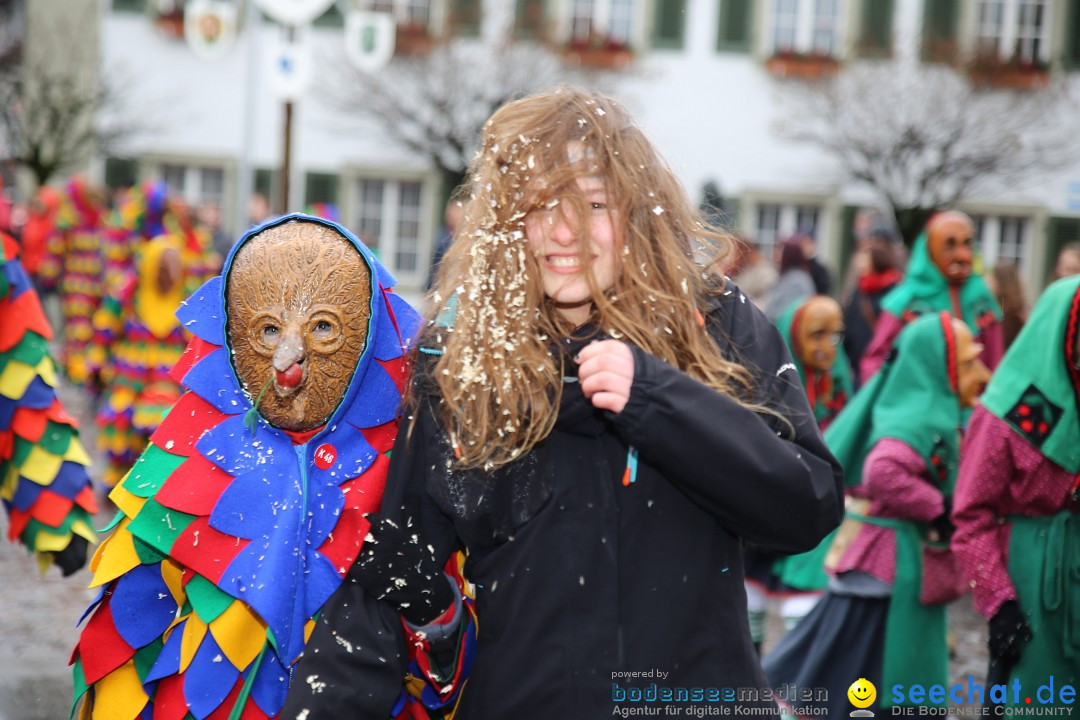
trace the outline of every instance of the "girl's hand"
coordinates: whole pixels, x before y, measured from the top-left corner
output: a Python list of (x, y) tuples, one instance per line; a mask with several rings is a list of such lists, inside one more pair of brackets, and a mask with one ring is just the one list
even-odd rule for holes
[(634, 374), (634, 362), (631, 350), (625, 343), (614, 340), (601, 340), (585, 346), (578, 355), (576, 359), (579, 365), (578, 376), (583, 394), (589, 399), (596, 408), (609, 410), (615, 413), (620, 413), (628, 401)]

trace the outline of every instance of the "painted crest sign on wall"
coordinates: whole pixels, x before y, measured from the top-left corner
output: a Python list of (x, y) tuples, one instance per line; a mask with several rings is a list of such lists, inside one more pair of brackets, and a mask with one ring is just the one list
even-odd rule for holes
[(209, 60), (220, 58), (230, 50), (236, 40), (237, 18), (237, 6), (228, 0), (192, 0), (185, 5), (184, 24), (184, 36), (187, 43), (196, 55)]
[(383, 67), (392, 58), (395, 48), (396, 24), (392, 15), (387, 13), (350, 10), (346, 13), (344, 38), (346, 55), (355, 66), (364, 71), (371, 72)]
[(334, 0), (254, 0), (255, 5), (277, 22), (285, 25), (298, 26), (308, 24), (323, 14), (334, 4)]

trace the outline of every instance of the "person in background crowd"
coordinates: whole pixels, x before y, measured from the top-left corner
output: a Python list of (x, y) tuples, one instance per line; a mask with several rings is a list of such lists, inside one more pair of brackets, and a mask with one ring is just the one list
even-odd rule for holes
[(1018, 267), (1015, 262), (999, 261), (994, 267), (993, 272), (987, 278), (987, 283), (1001, 308), (1003, 341), (1005, 349), (1009, 348), (1021, 330), (1028, 317), (1028, 310), (1025, 286)]
[(882, 299), (882, 310), (873, 337), (860, 362), (860, 378), (864, 384), (879, 368), (891, 350), (895, 339), (905, 325), (918, 316), (930, 312), (946, 311), (968, 324), (982, 346), (982, 361), (993, 371), (1004, 353), (1002, 334), (1001, 309), (982, 277), (973, 273), (974, 249), (974, 226), (969, 216), (958, 211), (943, 211), (932, 216), (915, 244), (904, 280)]
[[(829, 697), (829, 717), (845, 717), (850, 706), (845, 692), (855, 678), (865, 678), (879, 688), (875, 709), (893, 706), (892, 686), (947, 684), (946, 604), (963, 592), (948, 545), (950, 505), (959, 457), (959, 429), (964, 408), (973, 406), (990, 375), (978, 357), (981, 350), (966, 325), (943, 311), (923, 315), (906, 326), (897, 340), (896, 350), (875, 377), (853, 399), (825, 433), (829, 447), (844, 466), (848, 484), (859, 484), (859, 494), (870, 500), (869, 511), (860, 517), (862, 526), (835, 566), (826, 594), (805, 619), (763, 660), (770, 685), (827, 688)], [(923, 705), (911, 698), (901, 705)], [(794, 701), (796, 714), (804, 701)]]
[(200, 206), (197, 211), (197, 219), (209, 237), (209, 245), (220, 258), (226, 257), (231, 248), (232, 240), (224, 230), (221, 223), (221, 210), (219, 204), (208, 202)]
[(800, 241), (803, 252), (806, 258), (809, 271), (813, 280), (816, 294), (821, 295), (829, 295), (831, 290), (831, 274), (827, 268), (817, 260), (817, 242), (811, 231), (797, 234)]
[(424, 290), (431, 290), (435, 283), (441, 262), (452, 241), (463, 216), (463, 205), (466, 198), (466, 186), (462, 185), (453, 191), (444, 209), (444, 221), (436, 241), (428, 276)]
[(815, 286), (803, 248), (802, 236), (793, 236), (782, 243), (779, 247), (779, 277), (769, 294), (764, 313), (775, 323), (783, 312), (796, 302), (815, 295)]
[(60, 201), (60, 196), (57, 190), (49, 186), (41, 186), (27, 208), (26, 221), (21, 230), (20, 243), (22, 248), (21, 257), (24, 269), (36, 283), (42, 260), (46, 251), (46, 242), (53, 229)]
[(79, 176), (68, 181), (65, 186), (53, 229), (46, 241), (46, 251), (40, 266), (40, 277), (43, 288), (59, 295), (63, 318), (63, 336), (61, 348), (61, 363), (67, 377), (77, 385), (91, 380), (86, 360), (86, 354), (93, 336), (92, 317), (99, 307), (105, 291), (104, 252), (105, 233), (103, 221), (105, 194)]
[(858, 373), (859, 363), (874, 334), (881, 311), (881, 300), (902, 281), (903, 276), (898, 267), (896, 252), (897, 243), (891, 230), (882, 226), (869, 231), (855, 257), (856, 265), (859, 271), (858, 281), (843, 306), (845, 331), (844, 340), (845, 350), (855, 371), (854, 385), (856, 389), (861, 386), (862, 380)]
[[(394, 448), (384, 499), (369, 542), (332, 607), (354, 608), (366, 589), (401, 611), (409, 627), (453, 614), (439, 569), (459, 547), (468, 549), (465, 574), (475, 586), (480, 635), (459, 708), (462, 718), (608, 718), (626, 680), (612, 685), (613, 671), (662, 667), (672, 687), (761, 687), (764, 682), (748, 632), (741, 552), (744, 540), (791, 553), (811, 548), (840, 522), (842, 478), (821, 438), (783, 341), (764, 316), (718, 273), (697, 264), (707, 250), (727, 251), (727, 236), (704, 225), (678, 180), (622, 107), (603, 95), (566, 88), (506, 103), (486, 124), (470, 173), (470, 197), (458, 238), (447, 253), (417, 357), (407, 417)], [(319, 678), (318, 689), (297, 684), (289, 711), (312, 720), (344, 717), (365, 682), (363, 668), (356, 667), (350, 626), (318, 623), (296, 673)], [(776, 711), (770, 698), (745, 699), (738, 707)]]
[(725, 274), (732, 279), (749, 300), (760, 309), (764, 309), (768, 296), (778, 279), (778, 274), (772, 262), (763, 255), (756, 244), (738, 234), (733, 235), (734, 247), (729, 265), (725, 269)]
[(1051, 281), (1055, 281), (1062, 278), (1080, 273), (1080, 241), (1068, 244), (1061, 248), (1056, 259), (1053, 275), (1051, 277)]
[[(1080, 645), (1076, 630), (1080, 528), (1077, 513), (1080, 501), (1080, 277), (1073, 275), (1050, 286), (1041, 296), (1029, 320), (1004, 357), (967, 428), (955, 495), (953, 549), (974, 596), (975, 609), (988, 620), (990, 665), (986, 685), (1019, 683), (1028, 693), (1052, 676), (1055, 687), (1078, 686), (1080, 673), (1076, 660)], [(1042, 703), (1064, 708), (1062, 696), (1054, 694)], [(1016, 700), (1009, 692), (1005, 703), (1012, 706)]]

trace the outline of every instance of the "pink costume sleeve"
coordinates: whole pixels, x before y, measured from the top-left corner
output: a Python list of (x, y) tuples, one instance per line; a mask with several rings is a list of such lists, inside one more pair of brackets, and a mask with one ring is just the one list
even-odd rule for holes
[[(922, 457), (903, 441), (887, 438), (878, 441), (865, 459), (863, 474), (863, 488), (871, 500), (870, 515), (922, 522), (933, 520), (944, 512), (943, 494), (927, 480), (926, 465)], [(854, 569), (865, 572), (891, 585), (895, 575), (895, 535), (891, 528), (865, 523), (835, 569), (836, 574)]]
[(1001, 521), (1009, 496), (1008, 487), (1013, 475), (1015, 466), (1010, 447), (1013, 431), (1004, 423), (980, 405), (971, 416), (961, 454), (961, 462), (954, 497), (953, 520), (956, 528), (952, 540), (952, 549), (973, 592), (975, 609), (989, 620), (1006, 600), (1016, 599), (1017, 595), (1008, 573), (1009, 525)]
[(880, 315), (871, 341), (859, 362), (859, 374), (860, 382), (864, 384), (868, 382), (883, 364), (894, 343), (904, 326), (900, 319), (888, 312), (883, 310)]
[(944, 513), (944, 501), (942, 492), (928, 481), (925, 462), (917, 452), (903, 441), (891, 438), (884, 438), (877, 443), (868, 455), (864, 464), (863, 480), (873, 501), (872, 512), (876, 515), (920, 522), (928, 522)]

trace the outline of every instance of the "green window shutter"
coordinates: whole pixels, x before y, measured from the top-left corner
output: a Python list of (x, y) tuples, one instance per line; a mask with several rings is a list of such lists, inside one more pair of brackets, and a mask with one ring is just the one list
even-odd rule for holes
[(652, 44), (653, 48), (672, 49), (682, 49), (684, 45), (684, 37), (686, 0), (656, 0)]
[(544, 38), (545, 24), (545, 0), (515, 0), (514, 38), (522, 39), (540, 40)]
[(1069, 69), (1080, 69), (1080, 0), (1068, 0), (1066, 10), (1066, 25), (1064, 55), (1064, 66)]
[(957, 44), (960, 0), (925, 0), (924, 9), (924, 22), (922, 44), (922, 56), (925, 61), (953, 63), (958, 57)]
[(460, 37), (479, 37), (481, 27), (481, 0), (451, 0), (450, 21), (453, 35)]
[(142, 12), (145, 10), (146, 0), (112, 0), (112, 10), (119, 12)]
[(137, 184), (138, 178), (138, 162), (133, 159), (106, 157), (104, 167), (104, 181), (106, 186), (112, 189), (131, 187)]
[(749, 52), (752, 46), (753, 26), (753, 0), (720, 0), (717, 49), (720, 51), (735, 52)]
[(1047, 224), (1047, 233), (1045, 246), (1046, 256), (1046, 273), (1048, 278), (1053, 274), (1058, 256), (1062, 248), (1071, 243), (1080, 243), (1080, 218), (1050, 217)]
[(322, 203), (337, 204), (339, 180), (337, 174), (318, 173), (308, 172), (305, 177), (305, 206), (315, 203)]
[(892, 56), (892, 23), (894, 11), (894, 0), (863, 0), (857, 50), (860, 57), (873, 58), (887, 58)]
[(341, 28), (344, 27), (344, 17), (336, 4), (330, 7), (327, 11), (313, 21), (312, 25), (316, 27)]

